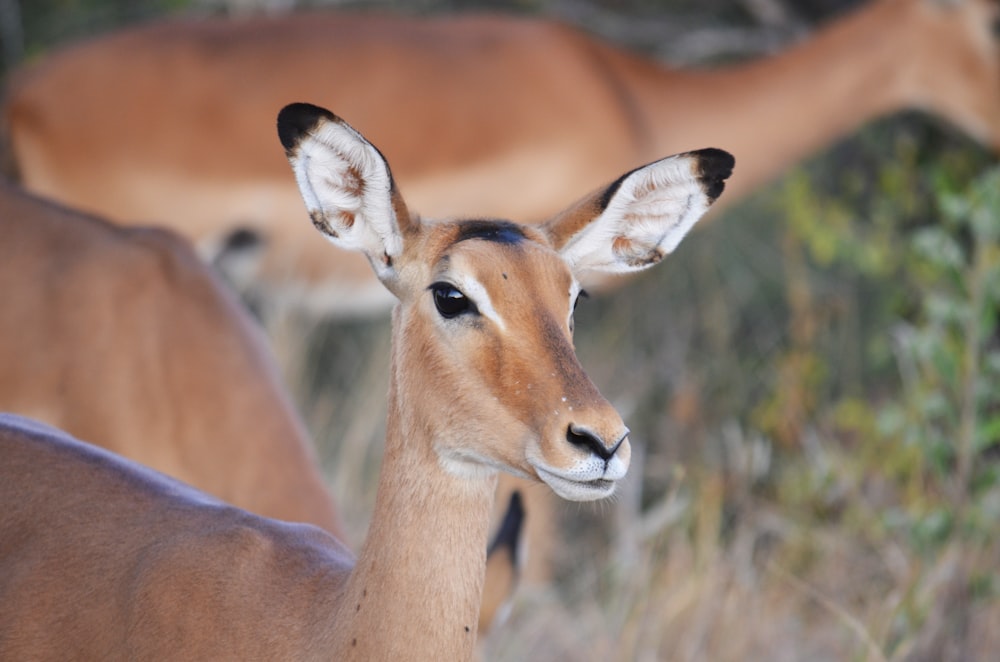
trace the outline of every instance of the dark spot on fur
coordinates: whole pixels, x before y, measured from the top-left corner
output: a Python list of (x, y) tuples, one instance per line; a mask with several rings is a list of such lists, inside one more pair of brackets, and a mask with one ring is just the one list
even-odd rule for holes
[(336, 238), (338, 237), (338, 233), (331, 228), (326, 218), (320, 210), (310, 211), (310, 218), (314, 226), (321, 232)]
[(505, 244), (517, 244), (525, 239), (524, 231), (518, 224), (507, 221), (497, 220), (469, 220), (460, 223), (455, 243), (470, 239), (480, 239)]
[(361, 172), (357, 168), (350, 164), (348, 157), (344, 155), (344, 161), (349, 164), (346, 170), (343, 174), (343, 187), (352, 197), (361, 198), (364, 193), (364, 181)]
[(356, 646), (357, 644), (357, 639), (355, 638), (353, 638), (351, 643), (352, 647)]
[(641, 255), (631, 255), (626, 258), (629, 265), (638, 268), (645, 267), (659, 262), (663, 259), (665, 255), (662, 250), (657, 247)]
[(339, 211), (337, 214), (337, 218), (339, 219), (340, 223), (344, 228), (349, 229), (353, 227), (355, 223), (355, 217), (354, 213), (346, 211)]
[(263, 243), (263, 239), (258, 232), (250, 228), (238, 228), (231, 231), (224, 240), (221, 252), (238, 251), (250, 250), (259, 248)]

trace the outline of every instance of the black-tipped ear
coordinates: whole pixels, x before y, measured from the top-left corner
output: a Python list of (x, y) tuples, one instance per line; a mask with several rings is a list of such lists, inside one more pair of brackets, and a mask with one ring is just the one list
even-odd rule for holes
[(277, 117), (277, 128), (279, 138), (286, 152), (290, 154), (297, 146), (303, 135), (309, 132), (321, 119), (336, 120), (334, 114), (323, 108), (307, 103), (292, 103), (281, 109)]
[(580, 277), (591, 271), (623, 273), (646, 268), (658, 262), (673, 249), (724, 190), (724, 180), (732, 173), (734, 158), (721, 149), (708, 148), (667, 157), (629, 172), (605, 188), (587, 197), (543, 225), (550, 242)]
[(346, 122), (327, 110), (310, 104), (296, 103), (282, 109), (277, 119), (278, 131), (311, 221), (332, 242), (343, 249), (360, 251), (368, 257), (380, 280), (388, 286), (396, 277), (394, 260), (403, 253), (405, 231), (416, 227), (417, 221), (411, 218), (405, 204), (395, 186), (386, 160), (376, 148)]
[(725, 180), (731, 176), (735, 161), (734, 157), (729, 153), (723, 150), (715, 148), (706, 148), (689, 153), (698, 158), (697, 170), (700, 183), (710, 203), (714, 202), (722, 193), (725, 187)]

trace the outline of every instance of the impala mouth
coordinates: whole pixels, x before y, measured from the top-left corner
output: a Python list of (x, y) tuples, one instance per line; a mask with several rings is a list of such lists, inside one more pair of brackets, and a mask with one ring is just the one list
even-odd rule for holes
[(579, 479), (554, 470), (534, 465), (536, 471), (539, 478), (551, 487), (556, 494), (565, 499), (575, 501), (588, 501), (606, 498), (612, 495), (618, 481), (604, 478), (590, 479)]

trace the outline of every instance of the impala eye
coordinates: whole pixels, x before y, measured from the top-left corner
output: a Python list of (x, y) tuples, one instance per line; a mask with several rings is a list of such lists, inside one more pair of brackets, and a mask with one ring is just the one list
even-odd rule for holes
[(478, 312), (474, 304), (460, 291), (450, 284), (442, 282), (432, 284), (431, 287), (435, 305), (440, 315), (446, 319), (450, 319), (466, 313), (473, 313)]

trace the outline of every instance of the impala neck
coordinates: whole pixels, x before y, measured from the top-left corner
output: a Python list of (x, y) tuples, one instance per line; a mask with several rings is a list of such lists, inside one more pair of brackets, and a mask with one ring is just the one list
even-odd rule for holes
[(347, 587), (337, 621), (339, 644), (335, 649), (346, 651), (345, 659), (467, 660), (473, 656), (484, 577), (489, 520), (496, 483), (495, 471), (484, 470), (472, 476), (457, 475), (444, 469), (434, 450), (434, 420), (441, 412), (421, 411), (417, 404), (427, 399), (419, 392), (414, 399), (407, 391), (407, 376), (417, 374), (400, 350), (398, 313), (393, 316), (393, 354), (386, 442), (374, 514), (366, 540)]
[(697, 73), (661, 69), (650, 75), (659, 81), (645, 80), (637, 94), (653, 94), (657, 99), (644, 98), (642, 107), (656, 109), (693, 100), (700, 113), (685, 119), (679, 127), (677, 114), (663, 113), (670, 124), (658, 120), (655, 111), (645, 119), (656, 153), (682, 145), (692, 148), (711, 143), (733, 152), (737, 165), (723, 201), (733, 201), (834, 139), (847, 135), (869, 120), (912, 105), (913, 73), (923, 55), (910, 46), (914, 18), (912, 3), (876, 2), (815, 35), (804, 43), (779, 54), (746, 64)]

